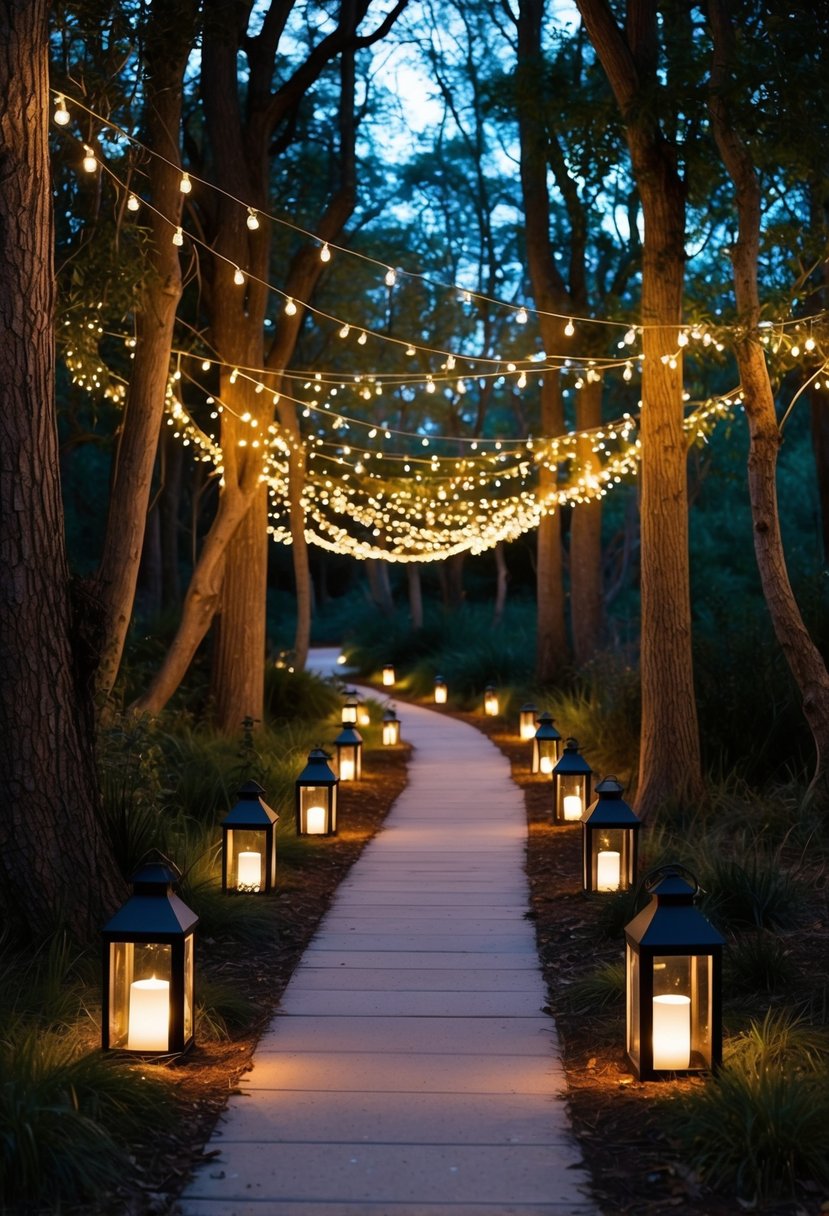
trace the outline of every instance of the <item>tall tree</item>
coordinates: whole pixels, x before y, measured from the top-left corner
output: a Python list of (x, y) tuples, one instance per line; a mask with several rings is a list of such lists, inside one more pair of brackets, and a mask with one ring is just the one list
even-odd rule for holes
[(642, 384), (641, 457), (641, 647), (642, 729), (637, 803), (640, 813), (647, 816), (668, 799), (690, 799), (702, 793), (699, 735), (693, 684), (687, 501), (687, 445), (683, 427), (682, 357), (676, 341), (682, 321), (686, 186), (680, 171), (677, 139), (669, 124), (676, 109), (669, 104), (660, 71), (660, 22), (657, 0), (626, 0), (624, 29), (620, 28), (607, 0), (577, 0), (578, 7), (622, 114), (635, 177), (641, 197), (644, 226), (641, 315), (644, 363)]
[(713, 44), (709, 105), (714, 135), (724, 165), (733, 184), (739, 231), (730, 251), (734, 274), (734, 290), (741, 331), (735, 348), (749, 433), (748, 482), (755, 552), (763, 591), (777, 638), (802, 697), (802, 706), (816, 747), (816, 765), (810, 793), (829, 810), (829, 672), (804, 623), (789, 580), (780, 527), (776, 482), (776, 466), (781, 437), (766, 354), (759, 327), (761, 311), (758, 281), (762, 211), (761, 186), (748, 141), (739, 125), (740, 108), (734, 95), (737, 48), (733, 23), (725, 0), (707, 0)]
[(64, 541), (55, 411), (53, 229), (48, 138), (48, 5), (45, 0), (6, 0), (0, 7), (0, 160), (3, 166), (0, 190), (0, 664), (4, 676), (0, 682), (0, 911), (3, 921), (38, 934), (64, 924), (80, 938), (86, 938), (114, 908), (121, 893), (115, 865), (102, 836), (93, 740), (92, 685), (94, 665), (88, 606), (73, 604)]

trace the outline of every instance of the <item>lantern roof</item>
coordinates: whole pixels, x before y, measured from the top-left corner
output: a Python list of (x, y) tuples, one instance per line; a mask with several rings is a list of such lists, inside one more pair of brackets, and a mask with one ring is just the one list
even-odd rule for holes
[(552, 715), (547, 711), (543, 711), (537, 718), (538, 726), (536, 733), (536, 737), (551, 739), (560, 739), (561, 735), (554, 726)]
[(654, 952), (705, 951), (723, 946), (725, 940), (696, 906), (694, 902), (700, 890), (699, 883), (683, 866), (669, 864), (646, 876), (643, 886), (651, 895), (650, 903), (625, 927), (625, 935), (629, 943)]
[(266, 828), (276, 823), (279, 815), (263, 801), (264, 790), (256, 781), (248, 781), (239, 789), (236, 802), (223, 821), (222, 827), (235, 828)]
[(618, 827), (639, 828), (642, 822), (630, 806), (622, 799), (623, 785), (614, 777), (606, 777), (595, 786), (596, 799), (587, 809), (583, 822), (592, 827)]
[(383, 715), (383, 721), (388, 722), (392, 722), (397, 721), (396, 709), (395, 706), (391, 705), (385, 711)]
[(133, 893), (102, 929), (104, 934), (116, 936), (127, 935), (138, 939), (157, 936), (181, 936), (190, 932), (197, 926), (199, 918), (171, 888), (181, 875), (177, 867), (158, 854), (149, 858), (132, 876)]
[(302, 771), (297, 779), (297, 784), (312, 785), (336, 784), (338, 779), (327, 763), (330, 757), (322, 748), (315, 748), (309, 753), (306, 767)]
[(562, 755), (553, 769), (553, 775), (565, 776), (572, 775), (586, 775), (592, 771), (590, 766), (579, 752), (577, 739), (567, 738)]
[(520, 708), (519, 712), (524, 713), (524, 712), (537, 714), (538, 712), (537, 706), (531, 702), (525, 702)]
[(351, 725), (345, 725), (335, 739), (334, 743), (338, 745), (355, 745), (362, 744), (363, 740), (359, 731)]

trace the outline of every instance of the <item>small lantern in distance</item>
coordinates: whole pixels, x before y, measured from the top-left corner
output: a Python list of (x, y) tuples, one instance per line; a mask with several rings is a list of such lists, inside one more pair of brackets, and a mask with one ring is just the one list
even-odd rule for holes
[(497, 716), (499, 712), (499, 700), (495, 686), (490, 684), (486, 686), (484, 694), (484, 711), (487, 716)]
[(118, 1049), (145, 1054), (183, 1054), (194, 1042), (194, 935), (199, 917), (173, 892), (173, 885), (181, 876), (177, 868), (159, 853), (140, 866), (132, 877), (133, 893), (103, 928), (102, 1049)]
[(249, 781), (242, 786), (238, 793), (238, 800), (222, 823), (222, 891), (270, 894), (276, 885), (276, 824), (279, 816), (261, 799), (264, 791), (256, 781)]
[(438, 675), (434, 681), (434, 700), (436, 704), (445, 704), (447, 701), (448, 691), (446, 683), (442, 677)]
[(641, 822), (633, 810), (622, 798), (623, 786), (613, 777), (606, 777), (595, 786), (596, 800), (587, 809), (582, 820), (583, 834), (583, 889), (587, 892), (611, 892), (628, 890), (634, 885), (638, 855), (638, 836)]
[(553, 817), (558, 822), (577, 822), (581, 820), (585, 810), (592, 800), (592, 772), (589, 765), (579, 753), (577, 740), (570, 738), (566, 741), (564, 751), (552, 771), (553, 787)]
[(382, 734), (382, 742), (384, 746), (396, 746), (400, 741), (400, 722), (396, 714), (394, 706), (390, 706), (384, 713), (383, 717)]
[(341, 723), (344, 725), (356, 725), (358, 717), (358, 707), (359, 703), (355, 693), (351, 692), (347, 694), (347, 698), (343, 704), (341, 714)]
[(308, 763), (295, 782), (296, 835), (337, 835), (337, 793), (338, 779), (327, 763), (329, 757), (323, 749), (315, 748), (308, 754)]
[(519, 738), (523, 741), (528, 741), (533, 739), (536, 733), (538, 712), (537, 708), (534, 704), (527, 702), (519, 709)]
[(658, 1080), (668, 1072), (712, 1070), (722, 1063), (721, 979), (723, 938), (693, 904), (700, 889), (697, 879), (680, 865), (666, 865), (648, 874), (642, 884), (651, 897), (649, 904), (625, 927), (626, 949), (627, 1029), (626, 1053), (637, 1079)]
[(371, 720), (370, 711), (368, 705), (364, 700), (358, 701), (357, 718), (357, 723), (362, 726), (366, 726), (370, 724)]
[(537, 728), (534, 733), (531, 771), (536, 774), (550, 775), (561, 756), (561, 736), (553, 724), (553, 718), (546, 710), (537, 717)]
[(395, 683), (395, 669), (393, 665), (388, 664), (383, 667), (382, 676), (382, 682), (384, 686), (389, 687), (393, 686)]
[(346, 725), (334, 740), (336, 769), (341, 782), (361, 780), (361, 770), (363, 741), (358, 729)]

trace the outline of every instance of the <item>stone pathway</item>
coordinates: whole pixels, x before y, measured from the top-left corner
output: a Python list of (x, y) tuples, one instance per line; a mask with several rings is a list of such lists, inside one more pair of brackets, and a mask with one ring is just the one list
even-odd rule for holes
[[(400, 705), (402, 737), (415, 746), (407, 785), (379, 833), (350, 872), (285, 992), (278, 1013), (258, 1047), (252, 1069), (241, 1081), (243, 1096), (233, 1097), (208, 1147), (222, 1152), (193, 1178), (180, 1204), (184, 1216), (589, 1216), (596, 1212), (571, 1134), (562, 1097), (565, 1086), (553, 1021), (540, 1011), (546, 999), (531, 924), (525, 919), (529, 894), (523, 867), (526, 831), (523, 801), (503, 757), (484, 736), (465, 724), (420, 706)], [(312, 658), (317, 670), (330, 671), (337, 651), (316, 651)]]

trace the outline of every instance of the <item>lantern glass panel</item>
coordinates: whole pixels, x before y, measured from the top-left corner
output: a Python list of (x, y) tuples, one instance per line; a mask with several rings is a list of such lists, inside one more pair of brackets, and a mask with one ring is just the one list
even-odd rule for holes
[(396, 745), (399, 741), (399, 737), (400, 725), (399, 721), (385, 721), (383, 725), (382, 739), (383, 745), (390, 746)]
[(534, 742), (532, 771), (538, 773), (549, 776), (559, 759), (559, 739), (540, 739), (536, 737)]
[(605, 827), (593, 832), (591, 865), (592, 869), (592, 889), (598, 891), (613, 891), (629, 887), (628, 877), (630, 864), (629, 858), (631, 831), (620, 828)]
[(168, 944), (120, 942), (110, 942), (109, 1043), (111, 1047), (142, 1052), (165, 1052), (169, 1050), (170, 1023), (170, 997), (172, 966), (172, 947)]
[(227, 830), (227, 861), (228, 889), (242, 892), (257, 893), (267, 886), (267, 840), (265, 832), (261, 830), (236, 828)]
[(497, 716), (499, 711), (499, 701), (496, 691), (489, 691), (485, 694), (484, 703), (484, 709), (486, 714), (490, 716)]
[(529, 710), (521, 710), (519, 713), (519, 736), (522, 741), (528, 741), (534, 738), (537, 729), (536, 722), (536, 710), (533, 708)]
[(388, 665), (383, 668), (382, 681), (384, 686), (392, 686), (395, 682), (395, 671), (393, 666)]
[(359, 780), (361, 776), (361, 747), (357, 744), (338, 744), (336, 759), (339, 779), (343, 782)]
[(300, 833), (309, 835), (326, 834), (336, 830), (336, 791), (331, 789), (330, 818), (329, 824), (329, 786), (301, 786), (300, 791)]
[(655, 1070), (679, 1070), (708, 1067), (711, 1062), (712, 984), (713, 956), (704, 955), (667, 955), (654, 957), (653, 998), (653, 1066)]
[(557, 817), (561, 820), (570, 822), (581, 820), (585, 807), (585, 780), (584, 775), (558, 774), (558, 798)]
[(434, 697), (435, 703), (442, 704), (446, 703), (448, 691), (446, 684), (442, 682), (436, 682), (434, 688)]
[(191, 933), (184, 940), (184, 1037), (186, 1041), (194, 1034), (194, 1002), (193, 998), (194, 990), (194, 938)]
[(342, 708), (341, 717), (342, 724), (347, 725), (357, 725), (358, 706), (356, 701), (346, 701)]
[(642, 1022), (640, 1006), (640, 960), (639, 953), (626, 944), (627, 995), (627, 1051), (630, 1058), (638, 1065), (641, 1059), (641, 1028)]

